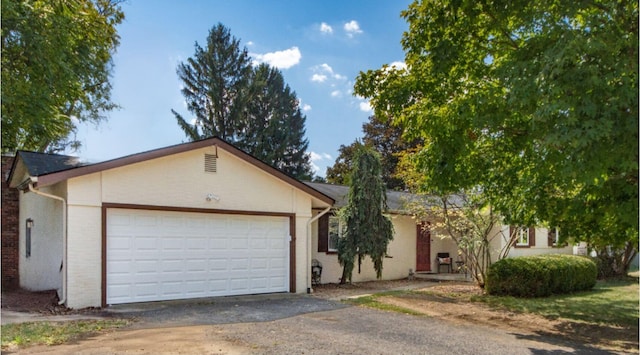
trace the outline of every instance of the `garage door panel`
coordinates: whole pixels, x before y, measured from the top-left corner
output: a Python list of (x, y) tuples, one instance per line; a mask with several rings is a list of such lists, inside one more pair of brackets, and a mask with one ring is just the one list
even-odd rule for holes
[(230, 215), (118, 209), (109, 209), (107, 215), (107, 304), (200, 297), (288, 291), (289, 274), (288, 217)]

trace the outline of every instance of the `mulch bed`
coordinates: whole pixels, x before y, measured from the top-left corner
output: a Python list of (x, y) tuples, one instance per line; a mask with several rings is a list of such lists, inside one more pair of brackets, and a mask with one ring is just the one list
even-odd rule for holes
[[(2, 291), (1, 298), (1, 306), (2, 310), (6, 310), (19, 312), (36, 313), (51, 315), (61, 315), (81, 312), (70, 309), (63, 305), (58, 305), (59, 299), (55, 290), (36, 292), (29, 291), (21, 289), (14, 290)], [(88, 310), (80, 310), (84, 313)]]

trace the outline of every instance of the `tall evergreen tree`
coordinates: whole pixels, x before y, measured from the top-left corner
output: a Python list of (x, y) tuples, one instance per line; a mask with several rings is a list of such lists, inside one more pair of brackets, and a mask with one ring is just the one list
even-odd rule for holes
[(391, 221), (383, 213), (387, 209), (385, 184), (382, 179), (380, 158), (379, 154), (370, 148), (362, 146), (356, 150), (347, 204), (341, 212), (342, 217), (346, 223), (346, 231), (344, 237), (338, 240), (338, 259), (343, 268), (341, 283), (351, 281), (356, 258), (357, 256), (359, 269), (363, 259), (367, 254), (372, 259), (377, 278), (381, 278), (384, 258), (389, 243), (393, 238), (393, 227)]
[(241, 48), (239, 40), (232, 36), (227, 28), (218, 23), (209, 33), (206, 47), (202, 48), (196, 43), (196, 52), (194, 56), (178, 66), (177, 72), (184, 85), (182, 92), (187, 102), (187, 108), (195, 117), (194, 122), (188, 122), (181, 114), (172, 110), (180, 126), (191, 141), (214, 136), (218, 136), (271, 165), (299, 179), (310, 179), (312, 175), (310, 160), (307, 153), (308, 143), (304, 136), (306, 117), (302, 114), (295, 94), (284, 81), (282, 74), (279, 70), (263, 64), (253, 67), (246, 48)]
[(239, 129), (238, 124), (245, 111), (249, 81), (252, 70), (250, 58), (246, 48), (241, 48), (239, 40), (232, 36), (229, 29), (219, 23), (210, 30), (205, 48), (195, 42), (195, 54), (185, 62), (178, 64), (177, 73), (183, 84), (182, 92), (186, 101), (188, 111), (195, 116), (195, 121), (189, 122), (176, 111), (172, 110), (179, 124), (189, 139), (193, 141), (209, 137), (216, 136), (232, 143), (236, 141), (236, 133)]
[(240, 123), (241, 130), (237, 134), (237, 146), (297, 178), (308, 180), (312, 175), (309, 157), (306, 151), (308, 147), (308, 141), (304, 138), (306, 117), (302, 114), (295, 94), (285, 82), (281, 72), (264, 64), (259, 64), (253, 71), (250, 82), (249, 94), (251, 98), (247, 103), (245, 114)]

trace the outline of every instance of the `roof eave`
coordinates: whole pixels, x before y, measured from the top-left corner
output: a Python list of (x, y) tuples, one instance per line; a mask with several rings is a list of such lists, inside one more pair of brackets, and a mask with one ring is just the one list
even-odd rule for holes
[(38, 181), (37, 186), (41, 187), (55, 184), (62, 181), (81, 176), (136, 163), (193, 150), (211, 146), (219, 146), (239, 158), (267, 172), (277, 178), (307, 193), (317, 199), (332, 206), (336, 202), (330, 197), (273, 167), (263, 162), (249, 154), (218, 138), (216, 137), (189, 143), (185, 143), (157, 149), (110, 160), (103, 162), (79, 167), (53, 173), (40, 175)]

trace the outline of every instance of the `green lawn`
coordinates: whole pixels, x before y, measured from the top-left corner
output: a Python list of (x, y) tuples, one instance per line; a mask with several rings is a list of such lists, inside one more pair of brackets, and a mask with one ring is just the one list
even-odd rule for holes
[(1, 325), (1, 346), (3, 350), (14, 345), (20, 347), (40, 344), (49, 345), (61, 344), (73, 339), (84, 337), (104, 330), (122, 327), (128, 324), (128, 321), (119, 319), (117, 320), (88, 320), (61, 322), (32, 322), (17, 324)]
[(516, 312), (526, 312), (538, 314), (550, 319), (563, 318), (578, 322), (584, 322), (594, 324), (630, 327), (638, 327), (639, 315), (639, 286), (637, 278), (629, 278), (622, 280), (598, 281), (593, 290), (567, 295), (557, 295), (544, 298), (519, 298), (503, 296), (490, 296), (486, 295), (473, 297), (473, 301), (483, 302), (492, 307), (505, 309)]

